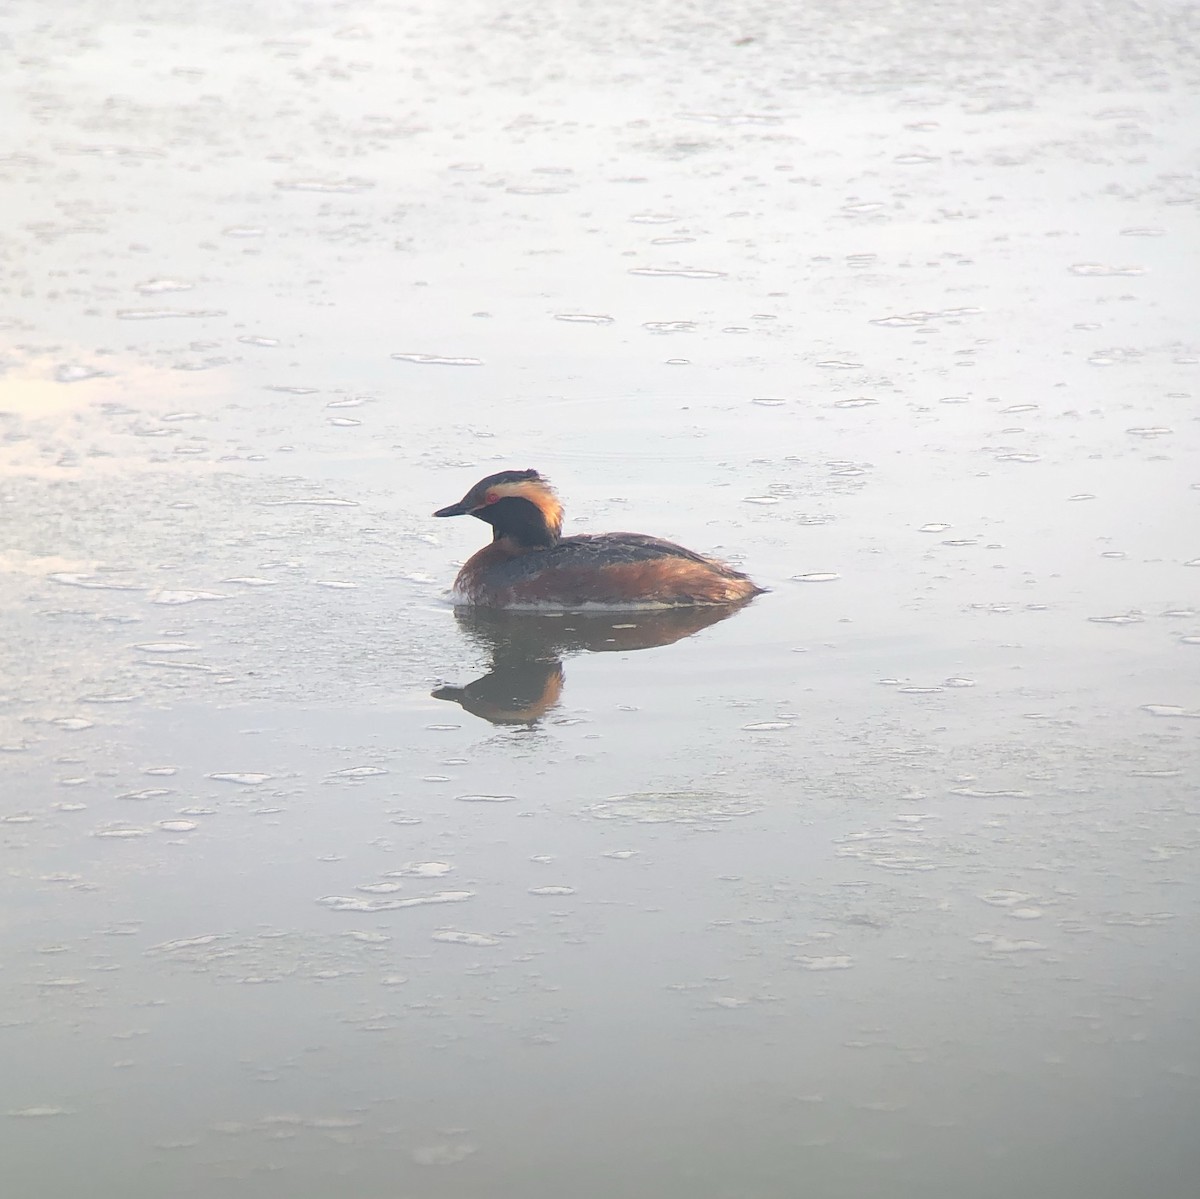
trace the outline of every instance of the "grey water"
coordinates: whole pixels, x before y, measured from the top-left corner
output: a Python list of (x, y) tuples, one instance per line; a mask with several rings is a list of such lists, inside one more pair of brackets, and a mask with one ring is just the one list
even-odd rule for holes
[[(1200, 1111), (1200, 553), (1198, 25), (1196, 5), (774, 3), (281, 2), (41, 5), (25, 0), (5, 14), (0, 253), (0, 1167), (6, 1196), (275, 1199), (909, 1196), (1194, 1196)], [(637, 615), (492, 618), (456, 614), (444, 596), (487, 528), (430, 518), (485, 473), (538, 468), (563, 496), (569, 530), (651, 532), (733, 561), (771, 591), (725, 620)]]

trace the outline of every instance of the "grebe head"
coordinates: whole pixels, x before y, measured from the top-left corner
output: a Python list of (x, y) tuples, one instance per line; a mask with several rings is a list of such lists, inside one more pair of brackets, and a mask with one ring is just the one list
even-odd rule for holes
[(496, 541), (507, 537), (522, 547), (551, 546), (558, 542), (561, 532), (563, 513), (562, 506), (550, 485), (536, 470), (504, 471), (484, 478), (468, 491), (461, 501), (433, 513), (437, 517), (472, 515), (492, 525)]

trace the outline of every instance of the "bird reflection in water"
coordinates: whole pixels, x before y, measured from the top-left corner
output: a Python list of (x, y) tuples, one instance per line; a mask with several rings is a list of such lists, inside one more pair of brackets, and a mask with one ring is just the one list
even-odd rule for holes
[(455, 702), (469, 713), (498, 725), (533, 725), (557, 706), (564, 686), (563, 656), (587, 652), (628, 652), (673, 644), (731, 616), (744, 604), (721, 606), (673, 608), (653, 611), (548, 613), (480, 608), (455, 608), (455, 618), (468, 636), (490, 654), (492, 670), (462, 687), (444, 686), (432, 692), (434, 698)]

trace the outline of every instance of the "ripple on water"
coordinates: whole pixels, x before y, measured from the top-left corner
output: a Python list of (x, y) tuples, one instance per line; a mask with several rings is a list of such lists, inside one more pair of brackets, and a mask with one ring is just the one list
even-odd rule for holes
[(430, 895), (401, 899), (374, 899), (357, 896), (325, 896), (316, 900), (319, 904), (333, 911), (343, 911), (369, 913), (464, 902), (476, 894), (472, 891), (441, 891)]
[(79, 364), (61, 364), (55, 368), (54, 377), (55, 381), (66, 384), (80, 382), (99, 377), (111, 377), (111, 372)]
[(449, 863), (438, 861), (408, 863), (397, 870), (387, 872), (387, 877), (407, 877), (430, 878), (441, 877), (451, 872), (453, 868)]
[(1138, 266), (1117, 266), (1099, 263), (1079, 263), (1071, 265), (1068, 269), (1071, 273), (1078, 276), (1089, 277), (1139, 276), (1145, 273), (1145, 268)]
[(68, 731), (80, 731), (95, 727), (95, 722), (81, 717), (59, 717), (51, 720), (50, 723), (59, 728)]
[(375, 186), (373, 181), (352, 177), (341, 179), (284, 179), (275, 181), (275, 187), (280, 191), (340, 194), (357, 194), (371, 189)]
[(641, 267), (629, 269), (628, 274), (636, 276), (649, 277), (675, 277), (693, 279), (713, 279), (725, 277), (726, 272), (691, 268), (663, 268)]
[(477, 1146), (468, 1142), (442, 1142), (416, 1148), (410, 1153), (414, 1163), (424, 1166), (443, 1166), (457, 1164), (477, 1152)]
[(144, 590), (141, 584), (123, 581), (104, 575), (70, 572), (55, 572), (47, 576), (50, 581), (61, 584), (86, 589), (133, 591)]
[(174, 589), (162, 589), (152, 594), (149, 602), (160, 605), (182, 605), (197, 602), (224, 600), (231, 597), (225, 594), (212, 592)]
[(477, 947), (488, 947), (500, 945), (500, 938), (486, 934), (449, 928), (443, 928), (434, 931), (431, 935), (431, 939), (439, 943), (456, 944)]
[(228, 314), (222, 310), (155, 308), (157, 309), (121, 309), (116, 312), (116, 317), (121, 320), (138, 321), (166, 319), (198, 319), (222, 317)]
[(1025, 939), (1014, 939), (1001, 935), (982, 933), (972, 937), (972, 943), (985, 946), (994, 953), (1011, 954), (1026, 952), (1041, 952), (1047, 949), (1046, 945), (1038, 941)]
[(394, 353), (390, 356), (395, 360), (424, 365), (457, 366), (483, 366), (483, 360), (472, 357), (460, 357), (413, 353)]
[(697, 327), (696, 322), (685, 320), (669, 320), (667, 321), (660, 321), (644, 322), (642, 327), (648, 331), (657, 334), (671, 334), (693, 332)]
[(717, 792), (693, 791), (635, 793), (614, 796), (586, 807), (585, 811), (596, 819), (615, 820), (647, 824), (669, 823), (687, 825), (724, 822), (756, 812), (758, 807), (743, 798)]

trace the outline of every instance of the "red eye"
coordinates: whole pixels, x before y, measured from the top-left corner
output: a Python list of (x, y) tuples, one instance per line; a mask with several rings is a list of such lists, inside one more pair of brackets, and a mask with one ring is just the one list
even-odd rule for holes
[(501, 497), (495, 492), (491, 491), (486, 494), (484, 498), (484, 503), (488, 505), (496, 503)]

